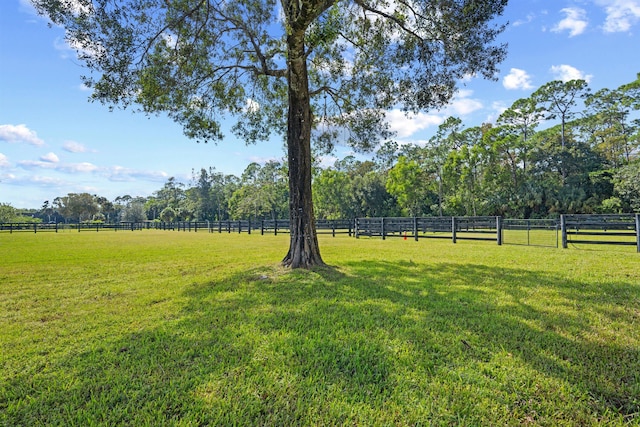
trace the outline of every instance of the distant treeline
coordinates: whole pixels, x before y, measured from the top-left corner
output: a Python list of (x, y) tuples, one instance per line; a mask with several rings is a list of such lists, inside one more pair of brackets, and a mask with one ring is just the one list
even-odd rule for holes
[[(394, 141), (388, 141), (379, 146), (371, 160), (360, 161), (348, 156), (328, 168), (316, 167), (313, 184), (316, 217), (320, 219), (408, 216), (469, 216), (498, 215), (510, 218), (544, 218), (563, 214), (640, 212), (640, 73), (637, 79), (616, 89), (602, 89), (592, 94), (586, 80), (552, 81), (539, 88), (527, 98), (519, 99), (493, 123), (467, 128), (459, 118), (450, 117), (440, 125), (434, 136), (424, 145), (401, 145)], [(97, 195), (72, 193), (44, 203), (42, 207), (21, 213), (42, 221), (99, 221), (106, 222), (155, 220), (172, 221), (287, 218), (288, 214), (287, 166), (284, 162), (270, 161), (263, 165), (251, 163), (239, 177), (220, 173), (211, 168), (194, 171), (191, 184), (185, 185), (171, 178), (150, 197), (121, 196), (112, 201)], [(4, 203), (0, 208), (0, 222), (6, 222), (20, 213)], [(541, 124), (551, 125), (539, 131)]]

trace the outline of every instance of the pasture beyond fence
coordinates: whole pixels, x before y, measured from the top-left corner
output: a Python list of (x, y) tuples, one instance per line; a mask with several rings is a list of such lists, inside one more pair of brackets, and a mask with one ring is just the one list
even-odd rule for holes
[[(455, 243), (459, 240), (494, 241), (499, 245), (503, 244), (558, 247), (561, 240), (562, 248), (577, 244), (602, 244), (635, 246), (640, 254), (640, 213), (611, 215), (562, 215), (556, 219), (505, 219), (499, 216), (463, 217), (426, 217), (360, 218), (349, 220), (316, 220), (317, 234), (345, 234), (358, 238), (363, 237), (398, 238), (418, 240), (431, 238), (448, 239)], [(72, 224), (20, 223), (0, 223), (0, 232), (56, 232), (64, 230), (80, 231), (133, 231), (146, 229), (219, 233), (245, 233), (276, 234), (289, 232), (289, 220), (224, 220), (220, 221), (162, 222), (123, 222), (115, 224), (91, 223)]]

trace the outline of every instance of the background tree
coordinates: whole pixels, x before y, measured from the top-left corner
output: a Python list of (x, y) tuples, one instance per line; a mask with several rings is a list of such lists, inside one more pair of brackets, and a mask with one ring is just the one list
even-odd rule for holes
[(537, 89), (532, 96), (536, 101), (547, 112), (546, 119), (554, 119), (559, 118), (561, 123), (561, 145), (564, 149), (567, 136), (566, 131), (566, 124), (575, 114), (574, 107), (576, 107), (578, 100), (586, 97), (589, 91), (587, 81), (580, 79), (565, 82), (557, 80), (549, 82)]
[(475, 216), (480, 213), (484, 213), (485, 197), (483, 193), (483, 164), (484, 148), (482, 144), (485, 131), (482, 127), (473, 127), (462, 130), (458, 136), (459, 149), (451, 151), (443, 167), (443, 179), (447, 182), (450, 189), (446, 202), (447, 212), (453, 215), (466, 215)]
[(47, 222), (51, 222), (51, 217), (54, 213), (54, 209), (52, 205), (50, 204), (49, 200), (46, 200), (43, 204), (41, 208), (41, 215), (46, 216), (46, 220)]
[(334, 169), (335, 168), (328, 168), (321, 171), (319, 175), (314, 179), (313, 186), (313, 194), (315, 207), (318, 213), (318, 217), (322, 219), (334, 219), (351, 218), (353, 213), (351, 203), (351, 183), (347, 172)]
[(613, 90), (604, 88), (586, 98), (585, 102), (587, 109), (587, 115), (579, 123), (590, 131), (588, 135), (592, 144), (607, 160), (612, 167), (616, 168), (629, 163), (633, 154), (638, 148), (640, 141), (636, 137), (638, 130), (637, 124), (630, 119), (634, 99), (621, 88)]
[[(146, 202), (147, 206), (151, 205), (155, 210), (162, 212), (166, 207), (171, 207), (177, 216), (176, 220), (188, 220), (185, 216), (185, 212), (193, 212), (193, 207), (187, 207), (185, 203), (186, 197), (183, 183), (176, 181), (175, 177), (170, 177), (165, 183), (162, 188), (155, 192), (153, 194)], [(127, 200), (126, 203), (130, 203), (131, 200)]]
[(424, 214), (428, 211), (428, 207), (433, 199), (429, 194), (428, 186), (424, 184), (428, 181), (428, 176), (424, 169), (414, 160), (408, 160), (405, 156), (400, 156), (396, 164), (388, 173), (386, 184), (387, 191), (397, 199), (398, 204), (406, 215), (413, 216), (419, 216)]
[(616, 174), (614, 178), (614, 189), (616, 193), (624, 203), (627, 211), (630, 210), (637, 213), (640, 213), (640, 160), (636, 160), (636, 161), (621, 168)]
[(239, 118), (233, 130), (248, 142), (268, 138), (273, 130), (287, 134), (291, 234), (290, 248), (282, 263), (292, 267), (307, 267), (323, 264), (316, 237), (311, 189), (311, 130), (316, 122), (313, 111), (323, 111), (329, 125), (349, 128), (347, 142), (358, 149), (369, 149), (390, 135), (383, 111), (399, 105), (411, 112), (445, 105), (452, 97), (458, 80), (472, 74), (494, 78), (497, 64), (505, 57), (505, 47), (493, 43), (504, 27), (491, 24), (492, 19), (503, 12), (508, 0), (462, 1), (437, 0), (428, 2), (412, 0), (391, 3), (381, 0), (358, 0), (346, 3), (329, 0), (282, 0), (279, 5), (273, 0), (186, 1), (140, 0), (70, 2), (63, 0), (32, 0), (38, 11), (65, 28), (72, 45), (79, 49), (81, 59), (97, 74), (85, 78), (85, 83), (94, 89), (93, 98), (111, 104), (126, 106), (136, 103), (147, 113), (164, 112), (183, 125), (186, 135), (204, 141), (222, 139), (219, 118), (228, 112)]
[(18, 216), (17, 211), (14, 207), (9, 204), (5, 203), (0, 203), (0, 223), (20, 222)]
[(88, 193), (70, 193), (66, 196), (55, 198), (53, 204), (64, 218), (80, 222), (93, 219), (93, 216), (99, 212), (100, 207), (96, 201), (94, 196)]
[(460, 134), (463, 128), (461, 119), (454, 117), (448, 117), (438, 128), (434, 136), (431, 137), (425, 151), (421, 150), (425, 155), (424, 159), (426, 168), (428, 172), (435, 176), (436, 180), (438, 197), (437, 202), (439, 216), (443, 216), (443, 205), (445, 198), (444, 166), (453, 150), (457, 150), (462, 144)]
[(121, 212), (120, 215), (120, 220), (124, 222), (132, 222), (136, 223), (141, 222), (148, 220), (145, 208), (145, 204), (146, 200), (142, 197), (138, 197), (131, 200)]
[(531, 148), (530, 139), (543, 117), (543, 112), (541, 107), (539, 107), (535, 98), (531, 97), (519, 99), (516, 101), (497, 118), (497, 125), (506, 127), (505, 129), (518, 136), (518, 142), (515, 146), (516, 154), (521, 161), (523, 172), (526, 173), (528, 158), (528, 153)]
[(172, 222), (176, 219), (177, 215), (177, 214), (173, 208), (169, 207), (165, 207), (161, 212), (159, 216), (160, 220), (164, 222)]
[(287, 189), (286, 180), (286, 170), (280, 162), (274, 161), (269, 161), (263, 167), (256, 163), (249, 164), (243, 173), (241, 179), (241, 186), (234, 191), (229, 202), (229, 208), (233, 218), (260, 219), (277, 219), (286, 216)]

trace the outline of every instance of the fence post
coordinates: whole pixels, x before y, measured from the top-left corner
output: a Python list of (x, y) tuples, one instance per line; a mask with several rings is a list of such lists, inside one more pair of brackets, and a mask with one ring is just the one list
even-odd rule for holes
[(497, 216), (496, 218), (497, 238), (497, 243), (500, 247), (502, 244), (502, 218), (501, 216)]
[(382, 240), (384, 240), (386, 239), (385, 228), (385, 219), (383, 216), (381, 219), (381, 228)]
[(354, 234), (356, 239), (359, 239), (359, 219), (357, 218), (355, 218), (354, 223)]
[(275, 219), (274, 222), (274, 235), (277, 235), (278, 227), (277, 219)]
[(33, 224), (34, 228), (34, 234), (38, 233), (37, 232), (37, 224), (35, 223)]
[(640, 214), (636, 214), (636, 244), (637, 252), (640, 253)]
[(248, 234), (251, 234), (251, 221), (249, 218), (248, 223)]
[(419, 237), (418, 236), (417, 217), (414, 217), (413, 220), (413, 228), (414, 240), (417, 241), (418, 241)]
[(454, 245), (457, 241), (457, 237), (456, 235), (457, 229), (457, 224), (456, 217), (454, 216), (452, 216), (452, 243), (454, 243)]
[(561, 235), (562, 243), (562, 247), (563, 249), (567, 249), (568, 245), (567, 233), (566, 224), (566, 220), (565, 215), (561, 215), (560, 217)]

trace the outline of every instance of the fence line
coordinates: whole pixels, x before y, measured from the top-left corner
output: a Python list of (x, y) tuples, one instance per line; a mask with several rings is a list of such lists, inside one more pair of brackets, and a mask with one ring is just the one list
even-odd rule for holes
[(576, 244), (602, 244), (636, 246), (638, 252), (640, 253), (640, 214), (634, 214), (598, 215), (561, 215), (560, 220), (560, 226), (562, 234), (562, 247), (566, 249), (569, 243)]
[(459, 240), (469, 240), (496, 241), (499, 245), (502, 244), (501, 217), (490, 217), (417, 217), (409, 218), (405, 217), (385, 218), (359, 218), (355, 220), (355, 236), (380, 237), (384, 240), (388, 237), (401, 237), (406, 239), (410, 237), (417, 241), (422, 238), (430, 238), (451, 239), (454, 244)]
[[(459, 217), (404, 217), (358, 218), (350, 220), (316, 220), (316, 229), (318, 234), (344, 234), (357, 237), (379, 237), (383, 239), (395, 237), (412, 238), (416, 241), (425, 238), (450, 239), (454, 244), (459, 240), (494, 241), (499, 245), (506, 244), (520, 244), (558, 247), (559, 233), (561, 233), (562, 248), (567, 248), (569, 243), (576, 244), (603, 244), (635, 246), (640, 254), (640, 213), (612, 215), (561, 215), (559, 219), (505, 219), (499, 216)], [(174, 222), (123, 222), (116, 224), (90, 223), (73, 224), (17, 223), (0, 223), (0, 232), (56, 232), (60, 230), (97, 231), (111, 230), (115, 231), (151, 229), (195, 232), (202, 231), (213, 233), (247, 233), (258, 232), (262, 235), (268, 234), (289, 233), (289, 220), (274, 219), (272, 220), (238, 220)], [(526, 230), (526, 242), (518, 242), (511, 231), (518, 232), (521, 237)], [(540, 241), (544, 234), (546, 241)]]

